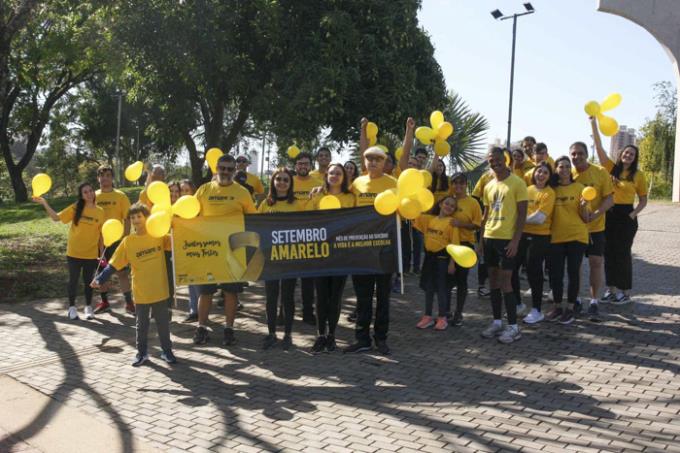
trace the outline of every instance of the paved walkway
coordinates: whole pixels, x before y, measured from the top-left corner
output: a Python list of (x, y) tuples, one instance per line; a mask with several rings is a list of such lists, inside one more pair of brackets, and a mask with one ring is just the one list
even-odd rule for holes
[[(177, 323), (172, 326), (179, 364), (172, 367), (158, 360), (158, 342), (153, 342), (154, 361), (138, 370), (128, 365), (134, 353), (133, 318), (121, 313), (123, 304), (116, 304), (117, 313), (102, 315), (94, 321), (68, 322), (63, 299), (0, 306), (0, 373), (51, 397), (53, 401), (19, 430), (0, 427), (0, 451), (32, 451), (39, 448), (31, 441), (39, 432), (49, 428), (54, 408), (68, 406), (112, 427), (119, 437), (120, 451), (134, 451), (138, 441), (162, 451), (362, 451), (366, 452), (511, 451), (680, 451), (680, 278), (680, 207), (653, 203), (644, 213), (635, 246), (635, 305), (620, 307), (604, 306), (605, 322), (596, 325), (582, 319), (569, 326), (547, 325), (524, 329), (524, 338), (511, 347), (480, 339), (479, 332), (488, 321), (488, 301), (470, 295), (464, 326), (441, 333), (417, 331), (414, 326), (422, 310), (422, 297), (412, 276), (408, 281), (406, 295), (393, 298), (390, 344), (393, 356), (327, 354), (315, 357), (306, 352), (314, 340), (313, 329), (296, 320), (294, 341), (298, 348), (289, 352), (278, 350), (263, 352), (258, 349), (265, 329), (262, 288), (247, 293), (238, 323), (238, 345), (226, 350), (214, 339), (206, 348), (191, 345), (192, 327)], [(353, 330), (343, 314), (337, 338), (344, 344), (352, 338)], [(353, 303), (353, 294), (348, 292), (345, 313)]]

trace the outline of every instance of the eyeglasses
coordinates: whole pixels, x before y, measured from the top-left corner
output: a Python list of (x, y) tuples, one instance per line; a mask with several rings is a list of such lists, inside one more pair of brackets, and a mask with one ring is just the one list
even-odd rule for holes
[(294, 165), (299, 166), (310, 166), (311, 164), (311, 162), (307, 161), (299, 161)]
[(224, 166), (219, 166), (217, 167), (219, 171), (232, 172), (234, 172), (236, 168), (234, 167), (228, 166), (230, 167)]
[(276, 177), (274, 178), (276, 182), (282, 182), (289, 183), (290, 181), (290, 179), (289, 178), (281, 177)]

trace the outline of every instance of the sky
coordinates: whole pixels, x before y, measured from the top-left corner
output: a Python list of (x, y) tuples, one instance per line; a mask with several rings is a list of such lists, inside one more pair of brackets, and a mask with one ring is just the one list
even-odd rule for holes
[[(582, 106), (590, 100), (602, 101), (609, 93), (618, 92), (624, 97), (621, 105), (608, 113), (622, 125), (637, 129), (656, 113), (653, 84), (660, 81), (676, 82), (671, 61), (657, 40), (644, 29), (624, 18), (597, 11), (597, 0), (532, 0), (536, 13), (518, 18), (512, 129), (512, 142), (531, 134), (546, 143), (553, 158), (565, 154), (573, 141), (591, 142), (590, 127)], [(423, 0), (419, 18), (420, 24), (428, 33), (435, 48), (435, 57), (441, 66), (448, 89), (457, 91), (474, 111), (482, 113), (489, 121), (488, 142), (506, 138), (512, 37), (512, 20), (496, 21), (489, 13), (497, 8), (507, 15), (525, 11), (521, 0)], [(609, 138), (604, 138), (605, 147), (609, 148)]]

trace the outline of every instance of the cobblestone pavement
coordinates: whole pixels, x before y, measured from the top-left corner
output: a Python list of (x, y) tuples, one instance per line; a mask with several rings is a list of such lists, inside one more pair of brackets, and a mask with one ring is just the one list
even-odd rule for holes
[[(489, 320), (489, 301), (470, 294), (464, 326), (443, 332), (418, 331), (414, 326), (424, 308), (415, 277), (408, 277), (406, 295), (393, 297), (390, 344), (394, 353), (387, 358), (374, 354), (344, 355), (337, 353), (314, 356), (307, 352), (314, 339), (314, 330), (297, 319), (294, 329), (295, 350), (258, 350), (265, 331), (262, 288), (247, 291), (238, 322), (238, 345), (226, 349), (219, 346), (221, 316), (213, 314), (215, 334), (207, 347), (191, 345), (192, 326), (174, 322), (172, 328), (179, 364), (172, 367), (159, 360), (158, 342), (153, 339), (153, 362), (138, 369), (128, 365), (134, 353), (134, 321), (117, 302), (114, 314), (103, 314), (93, 321), (68, 322), (63, 299), (0, 306), (0, 371), (52, 397), (56, 402), (75, 407), (117, 427), (124, 445), (133, 445), (132, 439), (142, 439), (162, 451), (363, 451), (435, 452), (440, 451), (623, 451), (680, 451), (680, 330), (680, 206), (651, 204), (640, 219), (640, 229), (635, 244), (635, 304), (619, 307), (604, 305), (604, 322), (597, 324), (581, 319), (568, 326), (545, 324), (523, 328), (523, 339), (510, 347), (480, 338), (479, 333)], [(21, 433), (0, 433), (2, 451), (30, 449), (30, 433), (49, 423), (49, 417), (37, 417), (31, 429)], [(337, 337), (343, 345), (353, 338), (352, 326), (344, 319), (354, 302), (350, 284)], [(180, 320), (186, 305), (182, 300), (174, 318)], [(470, 275), (471, 287), (476, 287), (476, 276)]]

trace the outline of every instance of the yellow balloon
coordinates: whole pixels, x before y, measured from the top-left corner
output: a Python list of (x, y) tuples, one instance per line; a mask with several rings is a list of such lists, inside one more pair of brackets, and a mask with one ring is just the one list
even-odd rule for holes
[(199, 214), (201, 208), (200, 203), (196, 197), (192, 195), (184, 195), (179, 198), (172, 207), (173, 214), (177, 215), (185, 219), (191, 219), (195, 217)]
[(368, 137), (369, 142), (369, 146), (373, 146), (376, 145), (377, 141), (377, 137), (375, 136), (370, 136), (372, 137)]
[(430, 127), (422, 126), (417, 128), (415, 133), (416, 137), (421, 143), (426, 144), (431, 144), (436, 136), (435, 132)]
[(407, 197), (416, 193), (422, 187), (424, 182), (423, 177), (419, 170), (414, 168), (410, 168), (403, 171), (400, 175), (397, 182), (398, 191), (400, 197)]
[(452, 124), (449, 122), (442, 122), (438, 127), (436, 130), (437, 132), (437, 139), (444, 140), (445, 140), (452, 134), (454, 129)]
[(300, 150), (296, 145), (290, 145), (287, 150), (287, 154), (289, 158), (294, 159), (299, 155), (301, 151)]
[(376, 123), (372, 122), (368, 122), (366, 126), (366, 136), (370, 138), (373, 137), (373, 138), (377, 137), (378, 131), (378, 127)]
[(50, 176), (44, 173), (39, 173), (34, 176), (32, 180), (32, 188), (33, 196), (38, 197), (46, 193), (50, 190), (52, 183)]
[(208, 163), (209, 167), (213, 173), (217, 173), (217, 162), (220, 157), (224, 154), (219, 148), (213, 147), (208, 150), (205, 158)]
[(511, 154), (507, 151), (504, 152), (505, 158), (505, 163), (507, 167), (510, 167), (512, 163), (512, 161)]
[(170, 200), (170, 192), (168, 187), (166, 183), (161, 181), (154, 181), (148, 186), (147, 190), (147, 194), (151, 202), (155, 205), (159, 205), (168, 207), (171, 205)]
[(108, 247), (117, 241), (123, 236), (124, 232), (124, 226), (119, 220), (115, 219), (110, 219), (103, 223), (102, 230), (102, 234), (104, 245)]
[(397, 209), (399, 205), (399, 198), (393, 191), (387, 190), (377, 195), (374, 201), (374, 206), (377, 212), (382, 215), (389, 215), (394, 213)]
[(171, 206), (166, 204), (154, 204), (151, 209), (150, 212), (152, 214), (160, 212), (163, 212), (167, 210), (171, 210)]
[(597, 196), (597, 190), (593, 187), (588, 186), (584, 188), (581, 194), (581, 195), (585, 201), (590, 201), (594, 200)]
[(595, 101), (590, 101), (585, 104), (584, 110), (589, 117), (593, 117), (597, 116), (600, 112), (601, 108), (599, 103)]
[(406, 219), (412, 220), (418, 217), (422, 212), (422, 208), (418, 200), (408, 197), (401, 199), (399, 207), (399, 212), (402, 217)]
[(448, 155), (450, 152), (450, 144), (446, 141), (441, 139), (437, 139), (434, 146), (435, 154), (440, 157), (444, 157)]
[(162, 237), (168, 233), (170, 229), (171, 225), (171, 217), (168, 211), (164, 210), (150, 215), (146, 220), (146, 227), (147, 233), (153, 237), (158, 238)]
[(423, 177), (423, 187), (426, 188), (430, 188), (430, 187), (432, 183), (432, 175), (430, 171), (426, 170), (419, 170)]
[(341, 209), (341, 204), (339, 200), (336, 196), (332, 195), (326, 195), (320, 199), (319, 204), (319, 209), (323, 210), (334, 209)]
[(453, 259), (457, 265), (467, 268), (473, 267), (477, 262), (477, 256), (474, 250), (468, 247), (454, 244), (449, 244), (446, 248), (447, 252)]
[(395, 157), (398, 162), (400, 160), (403, 153), (403, 147), (399, 146), (395, 151)]
[(421, 188), (416, 194), (416, 198), (420, 204), (422, 211), (427, 211), (431, 209), (435, 201), (434, 196), (431, 191), (425, 188)]
[(126, 179), (131, 182), (137, 181), (141, 177), (143, 170), (144, 165), (142, 161), (137, 161), (127, 167), (124, 174)]
[(620, 104), (622, 100), (622, 96), (618, 93), (614, 93), (607, 96), (600, 106), (600, 111), (603, 112), (611, 110), (616, 107)]
[(605, 136), (612, 136), (616, 134), (619, 130), (619, 126), (616, 120), (601, 113), (598, 116), (598, 122), (600, 130)]
[(444, 121), (444, 116), (442, 112), (437, 110), (436, 110), (431, 113), (430, 118), (430, 122), (432, 129), (437, 130), (439, 127)]

